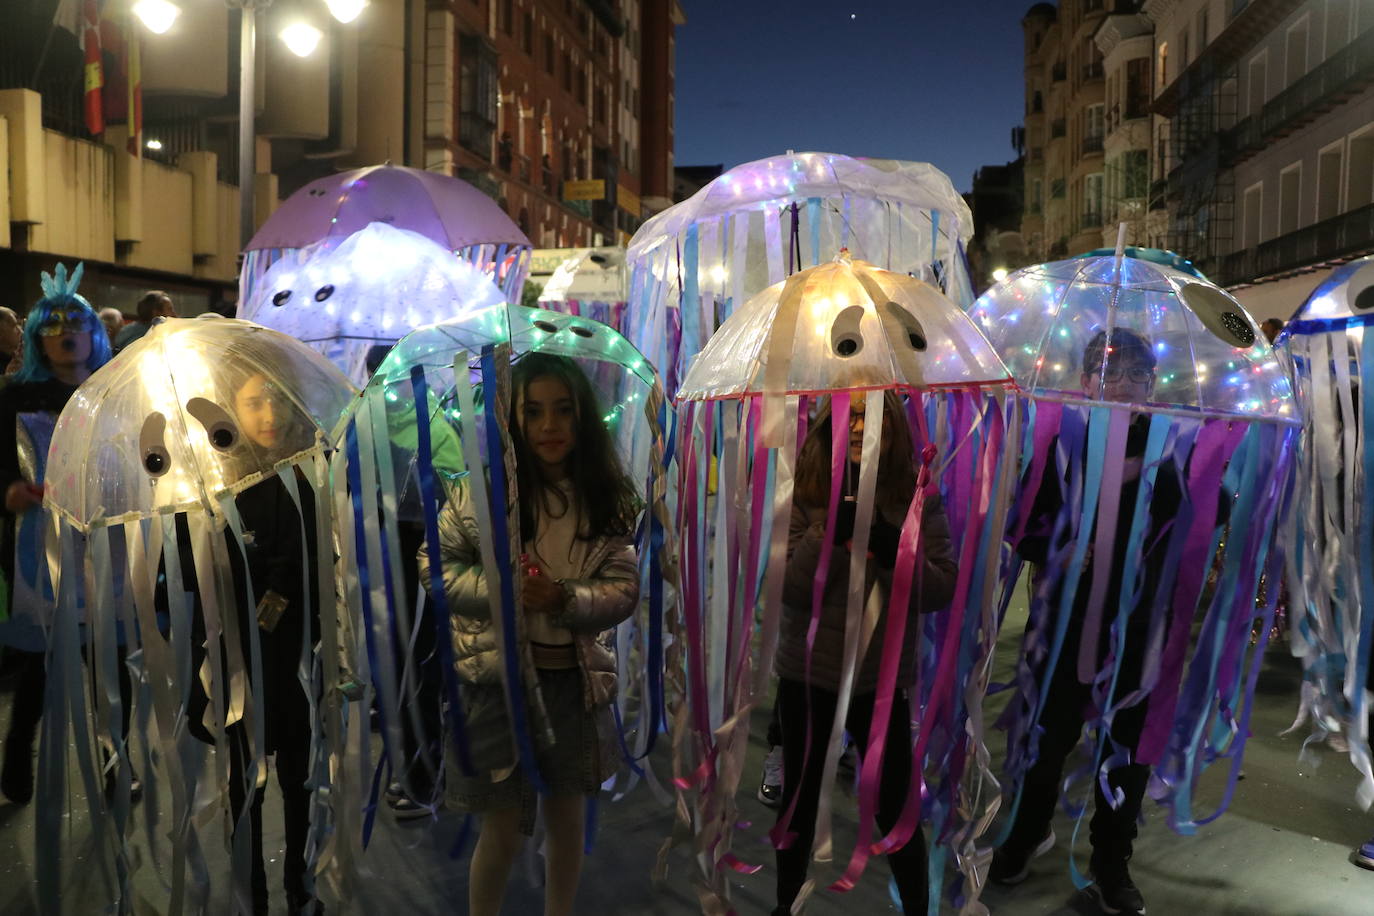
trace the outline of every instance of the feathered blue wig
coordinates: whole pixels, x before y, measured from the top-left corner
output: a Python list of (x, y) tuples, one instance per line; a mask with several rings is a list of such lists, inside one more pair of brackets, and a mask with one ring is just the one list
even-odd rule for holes
[(44, 295), (29, 312), (23, 328), (23, 364), (15, 376), (15, 381), (44, 381), (54, 378), (44, 352), (39, 330), (49, 319), (54, 309), (79, 312), (82, 326), (91, 334), (91, 352), (86, 366), (93, 371), (110, 361), (112, 354), (108, 336), (98, 316), (88, 301), (76, 292), (85, 264), (80, 262), (68, 277), (65, 265), (59, 263), (52, 274), (42, 273), (41, 287)]

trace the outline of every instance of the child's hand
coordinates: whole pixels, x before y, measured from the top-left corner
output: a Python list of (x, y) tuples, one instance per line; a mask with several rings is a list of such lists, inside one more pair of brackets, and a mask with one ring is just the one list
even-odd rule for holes
[(541, 575), (525, 575), (522, 582), (523, 594), (523, 603), (527, 611), (552, 615), (560, 613), (565, 609), (565, 594), (561, 585), (551, 578)]
[(19, 514), (42, 503), (44, 490), (42, 486), (33, 484), (23, 480), (17, 480), (10, 485), (5, 494), (5, 502), (7, 510), (12, 514)]

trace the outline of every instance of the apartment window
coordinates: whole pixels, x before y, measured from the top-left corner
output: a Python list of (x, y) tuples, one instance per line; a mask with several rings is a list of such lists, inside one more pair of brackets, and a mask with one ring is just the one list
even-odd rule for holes
[(1188, 67), (1191, 58), (1190, 53), (1190, 37), (1188, 29), (1185, 28), (1180, 31), (1178, 40), (1179, 54), (1179, 62), (1180, 72)]
[(1300, 225), (1300, 215), (1299, 210), (1302, 173), (1302, 164), (1298, 161), (1280, 172), (1279, 187), (1278, 235), (1282, 236), (1296, 231)]
[(1319, 151), (1318, 158), (1316, 219), (1319, 222), (1336, 216), (1341, 212), (1340, 201), (1341, 177), (1344, 147), (1343, 139)]
[(1102, 225), (1103, 217), (1104, 177), (1102, 173), (1095, 173), (1087, 176), (1084, 183), (1083, 211), (1084, 217), (1083, 222), (1084, 228), (1089, 228)]
[(535, 27), (534, 24), (534, 16), (532, 10), (527, 10), (523, 13), (522, 20), (521, 41), (522, 49), (526, 55), (533, 56)]
[(603, 124), (607, 123), (607, 110), (608, 106), (607, 97), (607, 90), (603, 87), (599, 87), (595, 90), (594, 111), (594, 119), (597, 124)]
[(1302, 20), (1289, 29), (1286, 36), (1285, 56), (1286, 60), (1285, 74), (1286, 86), (1290, 86), (1307, 72), (1307, 53), (1309, 33), (1308, 24), (1308, 19), (1305, 15)]
[(1151, 101), (1149, 78), (1149, 58), (1130, 59), (1126, 64), (1125, 91), (1125, 119), (1133, 119), (1147, 117), (1150, 111)]
[(1259, 54), (1251, 60), (1248, 70), (1248, 90), (1247, 94), (1248, 104), (1247, 114), (1253, 118), (1260, 114), (1267, 96), (1267, 51)]
[(1143, 198), (1147, 196), (1148, 190), (1148, 150), (1127, 150), (1122, 158), (1122, 177), (1123, 181), (1122, 196), (1127, 199)]
[(1346, 184), (1346, 208), (1354, 210), (1374, 203), (1374, 128), (1368, 128), (1350, 138)]
[(544, 36), (544, 58), (545, 56), (544, 68), (548, 74), (553, 75), (555, 72), (555, 42), (552, 32), (546, 32)]
[(1043, 205), (1043, 184), (1042, 180), (1037, 178), (1033, 180), (1032, 197), (1032, 213), (1040, 213)]
[(578, 102), (584, 106), (588, 106), (587, 77), (587, 70), (585, 65), (577, 67), (576, 78), (576, 95)]
[(1245, 190), (1243, 201), (1243, 219), (1241, 243), (1241, 249), (1256, 247), (1260, 242), (1261, 238), (1263, 207), (1263, 186), (1261, 182), (1253, 185)]
[(1350, 0), (1327, 0), (1326, 7), (1325, 38), (1325, 46), (1324, 57), (1329, 58), (1348, 43), (1350, 35), (1350, 23), (1351, 15)]
[(498, 26), (501, 32), (507, 35), (511, 35), (514, 25), (514, 0), (500, 0), (498, 7)]
[(1196, 31), (1199, 54), (1206, 47), (1209, 41), (1209, 10), (1205, 5), (1198, 12), (1196, 20)]
[(498, 70), (496, 53), (478, 34), (460, 34), (460, 59), (459, 140), (464, 147), (488, 160), (491, 156), (492, 139), (497, 125), (498, 109)]
[(571, 92), (573, 79), (572, 80), (573, 67), (571, 55), (568, 51), (564, 51), (562, 55), (562, 86), (565, 91)]

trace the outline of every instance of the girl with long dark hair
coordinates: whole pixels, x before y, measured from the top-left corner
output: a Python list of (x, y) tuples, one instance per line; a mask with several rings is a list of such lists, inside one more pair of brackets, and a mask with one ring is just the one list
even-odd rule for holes
[[(513, 370), (511, 420), (524, 556), (521, 572), (521, 608), (529, 645), (534, 671), (525, 681), (535, 686), (546, 716), (532, 718), (539, 774), (548, 790), (541, 798), (517, 763), (501, 680), (503, 665), (479, 547), (480, 537), (469, 486), (462, 480), (450, 487), (446, 504), (439, 514), (440, 558), (448, 606), (453, 619), (455, 665), (463, 690), (473, 772), (465, 776), (452, 764), (446, 777), (446, 802), (451, 809), (482, 814), (482, 826), (470, 867), (469, 914), (491, 916), (499, 912), (510, 868), (524, 835), (531, 835), (537, 806), (542, 808), (546, 832), (545, 914), (571, 913), (582, 865), (585, 802), (614, 771), (618, 754), (611, 712), (617, 678), (612, 629), (631, 614), (638, 600), (638, 565), (632, 537), (639, 508), (586, 375), (571, 359), (535, 353), (520, 358)], [(421, 582), (429, 578), (427, 546), (419, 553)]]

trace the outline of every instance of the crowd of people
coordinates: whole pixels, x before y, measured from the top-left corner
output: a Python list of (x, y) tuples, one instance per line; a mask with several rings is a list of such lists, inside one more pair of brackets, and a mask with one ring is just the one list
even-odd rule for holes
[[(425, 779), (413, 768), (386, 795), (398, 817), (428, 814), (430, 799), (482, 818), (469, 869), (469, 913), (498, 914), (516, 854), (541, 812), (546, 836), (545, 913), (571, 913), (583, 863), (586, 804), (622, 758), (611, 706), (618, 687), (613, 632), (640, 600), (634, 536), (640, 504), (612, 443), (588, 378), (573, 360), (533, 353), (514, 363), (510, 418), (523, 542), (520, 585), (533, 671), (522, 672), (539, 693), (541, 716), (528, 727), (541, 737), (532, 767), (514, 756), (505, 682), (508, 670), (491, 605), (473, 494), (462, 481), (448, 483), (438, 519), (438, 556), (432, 556), (418, 528), (401, 537), (415, 562), (405, 575), (412, 598), (437, 564), (452, 620), (453, 647), (469, 738), (467, 761), (447, 754), (447, 772)], [(889, 392), (879, 448), (875, 506), (865, 556), (852, 563), (855, 503), (843, 501), (830, 529), (832, 407), (823, 400), (797, 456), (795, 497), (784, 563), (786, 568), (770, 754), (759, 796), (797, 836), (776, 854), (776, 914), (789, 913), (807, 879), (826, 745), (837, 710), (850, 569), (864, 569), (863, 591), (884, 600), (892, 590), (904, 512), (917, 491), (912, 439), (898, 395)], [(33, 746), (44, 696), (43, 587), (35, 537), (43, 495), (42, 460), (57, 416), (83, 380), (177, 309), (167, 293), (152, 290), (139, 299), (132, 322), (112, 307), (95, 311), (80, 296), (48, 297), (24, 317), (0, 308), (0, 361), (8, 367), (0, 393), (0, 569), (8, 586), (8, 611), (0, 632), (15, 685), (0, 786), (8, 800), (22, 805), (33, 797)], [(241, 558), (233, 549), (236, 588), (251, 586), (258, 618), (238, 621), (242, 633), (258, 627), (263, 656), (267, 752), (274, 754), (286, 825), (285, 889), (292, 913), (322, 913), (308, 871), (310, 698), (296, 666), (318, 632), (319, 596), (308, 602), (298, 584), (318, 571), (299, 568), (318, 545), (298, 543), (311, 509), (288, 496), (280, 478), (269, 477), (236, 497), (244, 525), (259, 536)], [(1062, 786), (1065, 761), (1081, 734), (1092, 700), (1069, 660), (1037, 674), (1049, 693), (1037, 760), (1027, 774), (1007, 839), (991, 861), (990, 880), (1012, 886), (1027, 878), (1032, 860), (1055, 843), (1050, 824)], [(1129, 761), (1115, 764), (1098, 790), (1091, 825), (1093, 893), (1105, 913), (1144, 913), (1144, 897), (1127, 869), (1150, 768)], [(1155, 361), (1149, 340), (1121, 329), (1096, 335), (1081, 356), (1084, 397), (1143, 404), (1155, 384)], [(949, 603), (958, 571), (940, 498), (928, 496), (908, 614), (937, 612)], [(250, 786), (248, 741), (241, 726), (229, 726), (230, 811), (250, 813), (234, 823), (251, 831), (253, 913), (267, 913), (269, 894), (262, 847), (263, 781)], [(877, 822), (885, 833), (895, 825), (911, 789), (910, 706), (902, 689), (886, 719), (888, 752), (878, 775)], [(1050, 564), (1065, 546), (1054, 520), (1080, 469), (1049, 464), (1015, 550), (1031, 564)], [(271, 379), (245, 370), (233, 389), (238, 427), (266, 455), (280, 454), (292, 438)], [(929, 895), (926, 846), (920, 832), (888, 856), (903, 910), (924, 913)], [(876, 641), (860, 661), (844, 725), (853, 747), (866, 748), (872, 724), (880, 653)], [(1174, 469), (1152, 479), (1151, 530), (1168, 527), (1183, 495)], [(1137, 419), (1130, 430), (1121, 499), (1134, 501), (1146, 429)], [(1139, 684), (1146, 635), (1133, 629), (1125, 635), (1123, 690)], [(848, 412), (849, 444), (847, 478), (857, 478), (866, 422), (860, 403)], [(1119, 550), (1108, 578), (1111, 604), (1154, 602), (1150, 589), (1124, 589)], [(431, 645), (419, 647), (429, 686), (422, 694), (431, 729), (441, 720)], [(1129, 746), (1143, 724), (1148, 702), (1116, 717), (1113, 740)], [(826, 555), (832, 564), (816, 621), (812, 612), (817, 566)], [(913, 640), (900, 657), (899, 688), (914, 684)], [(196, 726), (213, 697), (193, 691), (189, 721)], [(407, 734), (406, 754), (419, 758), (424, 735)], [(1073, 628), (1063, 661), (1081, 655)], [(1147, 551), (1145, 581), (1160, 557)], [(1361, 859), (1374, 868), (1374, 846)]]

